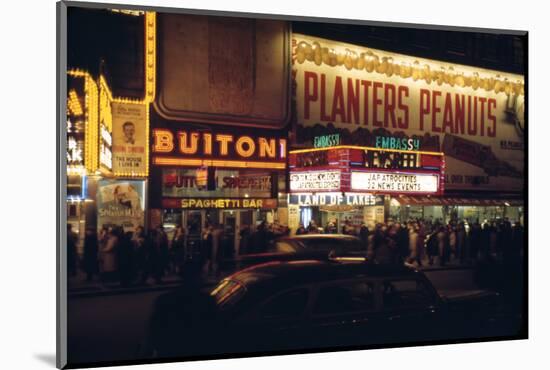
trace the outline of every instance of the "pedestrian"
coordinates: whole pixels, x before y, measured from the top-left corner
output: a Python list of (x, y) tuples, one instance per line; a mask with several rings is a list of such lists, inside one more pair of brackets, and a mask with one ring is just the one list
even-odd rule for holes
[(310, 234), (317, 234), (319, 233), (319, 229), (317, 226), (315, 221), (314, 220), (310, 220), (309, 224), (307, 228), (307, 233)]
[(160, 278), (156, 272), (156, 270), (158, 263), (158, 251), (155, 247), (155, 242), (157, 231), (156, 229), (150, 229), (147, 234), (144, 233), (143, 247), (141, 249), (138, 253), (141, 266), (141, 273), (140, 284), (147, 284), (149, 277), (152, 276), (154, 277), (157, 283), (160, 283)]
[(481, 233), (482, 233), (481, 226), (477, 220), (472, 226), (469, 235), (469, 262), (474, 263), (478, 261), (481, 244), (481, 238), (482, 240)]
[(363, 222), (362, 221), (359, 231), (359, 238), (361, 242), (362, 246), (366, 251), (368, 247), (369, 230), (367, 225)]
[(457, 227), (456, 234), (456, 249), (460, 264), (464, 264), (468, 254), (467, 252), (466, 233), (464, 222), (460, 222)]
[(448, 253), (447, 254), (448, 244), (448, 236), (444, 226), (440, 226), (437, 234), (438, 248), (438, 254), (440, 267), (445, 265), (447, 261), (447, 257)]
[(212, 226), (206, 226), (201, 235), (201, 245), (200, 249), (201, 255), (200, 259), (201, 261), (201, 266), (207, 275), (211, 272), (213, 263), (212, 259), (213, 237), (213, 230)]
[(434, 227), (434, 230), (429, 234), (426, 245), (427, 253), (429, 261), (430, 266), (434, 264), (434, 261), (435, 257), (439, 255), (439, 241), (437, 236), (439, 231), (438, 228)]
[(296, 231), (296, 235), (302, 235), (307, 233), (307, 231), (302, 222), (301, 224), (300, 222), (299, 226)]
[(378, 240), (378, 245), (374, 252), (374, 256), (375, 263), (380, 264), (395, 264), (396, 260), (396, 250), (395, 241), (391, 238), (385, 237)]
[(496, 257), (497, 253), (497, 239), (498, 231), (497, 227), (496, 222), (492, 222), (490, 227), (489, 230), (489, 252), (491, 257)]
[(405, 262), (409, 254), (409, 232), (407, 228), (402, 226), (399, 222), (393, 225), (394, 231), (393, 233), (396, 247), (397, 257), (399, 262)]
[(149, 247), (149, 268), (148, 272), (152, 275), (156, 284), (162, 284), (162, 279), (164, 275), (165, 263), (164, 259), (163, 242), (163, 236), (160, 232), (160, 228), (156, 228), (150, 232)]
[(220, 271), (220, 267), (223, 263), (225, 257), (224, 248), (223, 240), (224, 242), (224, 233), (223, 226), (217, 223), (212, 230), (212, 254), (211, 258), (212, 264), (211, 263), (213, 276), (217, 278)]
[(410, 223), (408, 228), (409, 232), (409, 255), (406, 261), (410, 264), (416, 262), (418, 266), (422, 266), (419, 243), (420, 242), (419, 229), (417, 224)]
[(262, 221), (256, 228), (255, 232), (252, 234), (251, 241), (249, 246), (249, 250), (253, 253), (262, 253), (267, 251), (269, 235), (265, 221)]
[(488, 260), (490, 257), (490, 236), (491, 232), (489, 224), (485, 222), (482, 225), (480, 243), (480, 259), (483, 261)]
[(133, 234), (131, 239), (133, 250), (134, 258), (135, 274), (138, 278), (140, 283), (143, 283), (143, 276), (147, 268), (146, 264), (147, 262), (146, 238), (143, 226), (137, 226)]
[(134, 260), (133, 255), (132, 232), (124, 232), (123, 227), (117, 227), (117, 234), (119, 241), (117, 250), (118, 270), (118, 275), (120, 279), (120, 284), (125, 287), (129, 286), (131, 284), (133, 276), (133, 264)]
[(67, 272), (69, 277), (74, 277), (77, 273), (77, 248), (78, 236), (72, 229), (72, 225), (67, 223)]
[(346, 219), (343, 226), (342, 231), (343, 234), (348, 235), (355, 235), (355, 229), (351, 223), (349, 219)]
[(330, 234), (336, 234), (337, 232), (337, 228), (335, 223), (334, 220), (330, 219), (325, 228), (325, 233)]
[(117, 276), (117, 259), (116, 250), (118, 246), (118, 238), (117, 233), (114, 228), (110, 227), (106, 235), (106, 240), (101, 250), (101, 270), (102, 280), (104, 283), (108, 282), (112, 282), (116, 280)]
[(458, 260), (457, 245), (457, 240), (456, 229), (453, 225), (449, 224), (448, 226), (448, 230), (449, 250), (449, 260), (451, 255), (452, 255), (454, 260), (456, 261)]
[(514, 246), (512, 245), (513, 239), (513, 230), (511, 224), (507, 219), (502, 224), (500, 243), (499, 242), (502, 253), (502, 260), (505, 264), (509, 264), (515, 259), (515, 255)]
[(185, 262), (186, 254), (186, 236), (185, 229), (180, 225), (176, 227), (174, 235), (171, 244), (171, 249), (173, 257), (174, 271), (180, 276), (182, 276)]
[(163, 277), (167, 271), (169, 267), (169, 242), (168, 237), (164, 229), (163, 225), (159, 225), (157, 232), (157, 241), (160, 253), (160, 266)]
[(249, 253), (249, 244), (250, 240), (251, 230), (249, 225), (245, 225), (240, 229), (239, 234), (239, 254), (245, 254)]
[(84, 245), (83, 264), (84, 270), (86, 274), (86, 281), (91, 282), (93, 279), (94, 275), (97, 275), (99, 271), (98, 260), (98, 242), (97, 233), (91, 228), (87, 228), (85, 234)]

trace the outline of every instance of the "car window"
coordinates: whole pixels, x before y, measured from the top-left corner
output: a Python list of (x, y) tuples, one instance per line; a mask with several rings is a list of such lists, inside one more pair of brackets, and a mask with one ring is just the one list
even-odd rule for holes
[(299, 241), (305, 246), (306, 250), (323, 251), (328, 251), (332, 250), (353, 252), (354, 251), (360, 251), (366, 248), (363, 248), (358, 240), (343, 240), (323, 238), (319, 238), (305, 239), (305, 238)]
[(264, 318), (292, 318), (301, 315), (305, 309), (308, 301), (309, 293), (307, 289), (303, 288), (290, 291), (279, 295), (270, 300), (263, 305), (260, 310), (260, 316)]
[(296, 251), (295, 250), (294, 246), (287, 242), (283, 241), (277, 241), (275, 244), (274, 252), (285, 253), (293, 253)]
[(408, 280), (387, 280), (383, 282), (382, 289), (383, 304), (385, 308), (396, 308), (416, 306), (427, 306), (435, 303), (435, 298), (430, 290), (423, 281), (413, 279)]
[(362, 282), (342, 282), (341, 284), (326, 286), (320, 288), (317, 297), (313, 310), (314, 314), (328, 314), (363, 311), (374, 309), (375, 304), (374, 295), (374, 287), (373, 283), (361, 281)]

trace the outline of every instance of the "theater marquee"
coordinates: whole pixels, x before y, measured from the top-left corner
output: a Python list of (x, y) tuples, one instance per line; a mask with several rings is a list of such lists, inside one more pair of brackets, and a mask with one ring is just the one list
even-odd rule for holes
[(370, 191), (384, 193), (397, 193), (401, 194), (408, 193), (437, 193), (439, 189), (439, 176), (432, 174), (406, 173), (384, 172), (354, 172), (351, 173), (351, 186), (352, 190)]
[(291, 172), (289, 176), (290, 180), (290, 192), (302, 192), (338, 190), (340, 189), (340, 181), (341, 175), (339, 171), (311, 171), (307, 172)]

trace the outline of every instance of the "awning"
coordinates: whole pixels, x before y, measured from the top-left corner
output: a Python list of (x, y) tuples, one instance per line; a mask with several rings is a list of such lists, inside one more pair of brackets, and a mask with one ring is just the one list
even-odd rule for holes
[(421, 206), (435, 206), (433, 205), (442, 206), (446, 205), (449, 206), (522, 206), (524, 202), (520, 199), (494, 199), (486, 198), (482, 199), (478, 198), (445, 197), (429, 196), (408, 196), (403, 195), (394, 198), (402, 205)]

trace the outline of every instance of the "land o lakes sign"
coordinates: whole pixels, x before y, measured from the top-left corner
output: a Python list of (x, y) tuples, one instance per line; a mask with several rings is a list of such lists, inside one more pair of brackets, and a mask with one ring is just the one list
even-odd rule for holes
[(304, 194), (289, 194), (289, 204), (294, 204), (302, 206), (335, 206), (342, 205), (365, 206), (383, 205), (383, 196), (376, 196), (372, 194), (364, 193), (347, 193), (334, 192), (330, 193)]

